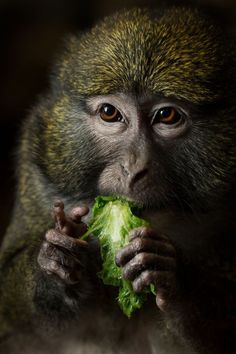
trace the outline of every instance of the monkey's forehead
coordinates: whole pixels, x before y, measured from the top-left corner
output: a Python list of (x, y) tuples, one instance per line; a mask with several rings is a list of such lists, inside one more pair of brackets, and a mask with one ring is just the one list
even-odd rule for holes
[(72, 38), (67, 53), (63, 59), (59, 75), (60, 79), (65, 82), (75, 93), (87, 95), (106, 94), (117, 91), (148, 91), (169, 96), (173, 95), (196, 102), (215, 100), (222, 85), (222, 72), (225, 65), (225, 54), (222, 48), (222, 41), (220, 32), (195, 10), (172, 8), (160, 16), (154, 16), (146, 10), (136, 9), (118, 14), (106, 19), (80, 38)]

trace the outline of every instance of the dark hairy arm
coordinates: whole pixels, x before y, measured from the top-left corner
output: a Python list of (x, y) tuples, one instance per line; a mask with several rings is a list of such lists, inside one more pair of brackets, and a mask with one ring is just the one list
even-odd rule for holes
[(39, 267), (37, 274), (37, 285), (34, 300), (38, 309), (49, 317), (53, 316), (59, 320), (62, 315), (63, 319), (75, 317), (79, 315), (87, 300), (92, 298), (98, 290), (99, 285), (96, 275), (99, 269), (100, 259), (98, 243), (90, 237), (85, 241), (78, 239), (86, 232), (87, 227), (80, 219), (88, 213), (88, 207), (74, 207), (67, 216), (64, 211), (64, 206), (62, 202), (58, 202), (54, 204), (53, 217), (55, 221), (55, 228), (51, 229), (46, 232), (45, 238), (41, 246), (37, 259)]
[[(87, 301), (97, 294), (99, 285), (96, 275), (99, 268), (99, 245), (90, 237), (87, 242), (78, 239), (86, 230), (86, 225), (80, 220), (88, 211), (88, 207), (75, 207), (68, 216), (64, 211), (64, 206), (62, 202), (54, 204), (53, 217), (56, 226), (48, 230), (45, 235), (39, 237), (34, 242), (26, 236), (22, 238), (22, 242), (16, 242), (15, 252), (12, 245), (2, 253), (0, 275), (1, 279), (0, 290), (0, 315), (1, 321), (0, 332), (3, 337), (17, 327), (22, 328), (36, 321), (38, 327), (41, 323), (45, 326), (45, 319), (54, 326), (63, 324), (61, 320), (72, 319), (81, 314)], [(20, 232), (21, 229), (17, 230), (17, 225), (13, 223), (8, 232)]]
[(161, 312), (160, 316), (164, 318), (167, 327), (173, 334), (194, 346), (198, 353), (233, 353), (235, 350), (234, 339), (236, 332), (236, 318), (235, 303), (236, 285), (233, 281), (219, 275), (216, 269), (210, 267), (205, 264), (195, 266), (186, 260), (182, 253), (177, 250), (167, 236), (162, 235), (150, 228), (141, 227), (132, 231), (130, 235), (130, 244), (118, 252), (117, 257), (117, 264), (122, 267), (124, 277), (132, 282), (135, 291), (140, 292), (147, 286), (154, 284), (157, 290), (156, 300), (157, 306)]

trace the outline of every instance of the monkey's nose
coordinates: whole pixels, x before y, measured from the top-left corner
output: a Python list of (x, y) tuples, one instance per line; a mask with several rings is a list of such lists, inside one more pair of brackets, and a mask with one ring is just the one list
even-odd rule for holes
[(130, 167), (125, 164), (121, 164), (122, 172), (125, 178), (127, 179), (129, 186), (130, 187), (132, 188), (136, 183), (144, 178), (148, 173), (148, 168), (146, 167), (136, 166)]

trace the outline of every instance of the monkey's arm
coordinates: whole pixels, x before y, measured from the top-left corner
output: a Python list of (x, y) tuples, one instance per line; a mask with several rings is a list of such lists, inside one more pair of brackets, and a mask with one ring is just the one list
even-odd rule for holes
[(39, 309), (50, 316), (55, 309), (55, 303), (58, 303), (59, 315), (63, 315), (64, 320), (68, 314), (70, 319), (74, 316), (78, 316), (81, 311), (81, 304), (94, 295), (97, 291), (98, 281), (96, 275), (99, 269), (99, 251), (98, 244), (89, 237), (88, 242), (78, 239), (79, 235), (83, 235), (86, 230), (86, 225), (81, 222), (81, 217), (88, 213), (88, 209), (84, 207), (80, 207), (74, 208), (68, 216), (65, 213), (63, 203), (58, 203), (54, 209), (54, 218), (56, 222), (55, 228), (48, 231), (42, 244), (38, 256), (38, 263), (40, 267), (39, 271), (35, 296), (35, 301)]
[(144, 227), (133, 230), (130, 236), (130, 244), (118, 252), (117, 257), (117, 264), (123, 268), (123, 276), (132, 282), (135, 291), (141, 291), (147, 286), (151, 284), (156, 284), (157, 294), (156, 298), (157, 306), (161, 311), (160, 315), (166, 324), (166, 328), (179, 338), (186, 338), (196, 348), (198, 353), (203, 353), (226, 354), (235, 352), (234, 338), (236, 333), (236, 318), (235, 303), (236, 287), (234, 282), (218, 275), (217, 271), (213, 272), (206, 266), (200, 267), (187, 263), (183, 256), (174, 247), (168, 238), (160, 235), (151, 229)]
[(218, 269), (211, 269), (204, 267), (195, 268), (190, 266), (189, 271), (186, 267), (182, 267), (179, 279), (182, 288), (176, 301), (173, 305), (170, 314), (166, 313), (166, 317), (169, 323), (171, 322), (171, 314), (175, 312), (182, 323), (182, 330), (191, 338), (193, 338), (194, 343), (202, 349), (200, 352), (207, 353), (228, 354), (235, 353), (236, 348), (235, 344), (236, 326), (236, 308), (235, 304), (236, 292), (236, 284), (233, 280), (221, 275)]
[[(62, 316), (64, 320), (67, 317), (79, 316), (84, 307), (82, 305), (93, 293), (96, 286), (96, 282), (93, 278), (97, 273), (96, 262), (99, 251), (92, 241), (88, 244), (72, 237), (84, 232), (86, 228), (84, 224), (80, 222), (82, 214), (86, 212), (81, 208), (74, 208), (69, 218), (60, 208), (55, 208), (54, 215), (57, 220), (55, 228), (50, 230), (46, 233), (45, 240), (42, 241), (43, 235), (39, 236), (36, 241), (32, 241), (31, 235), (22, 235), (22, 246), (18, 242), (13, 251), (13, 247), (8, 247), (2, 255), (1, 264), (0, 305), (0, 333), (3, 335), (11, 331), (12, 324), (22, 326), (24, 323), (28, 325), (30, 321), (36, 321), (41, 316), (46, 316), (59, 324)], [(17, 231), (17, 226), (12, 224), (10, 228), (10, 232)], [(61, 226), (61, 231), (58, 226), (58, 222)]]
[(24, 326), (24, 324), (28, 324), (32, 318), (35, 311), (33, 300), (36, 285), (35, 278), (36, 265), (32, 257), (34, 251), (32, 245), (27, 244), (27, 242), (22, 242), (22, 244), (4, 250), (1, 255), (0, 260), (0, 338), (4, 338), (7, 334), (12, 333), (13, 327)]

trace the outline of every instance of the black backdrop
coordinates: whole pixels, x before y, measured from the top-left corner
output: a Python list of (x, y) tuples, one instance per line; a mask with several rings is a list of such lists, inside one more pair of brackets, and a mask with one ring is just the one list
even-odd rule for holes
[[(0, 240), (9, 220), (14, 199), (15, 182), (14, 159), (21, 122), (36, 100), (38, 95), (48, 87), (48, 79), (51, 65), (64, 35), (69, 32), (86, 29), (99, 19), (115, 10), (136, 5), (144, 5), (159, 6), (163, 3), (187, 4), (191, 1), (157, 0), (115, 0), (111, 1), (105, 0), (96, 1), (90, 0), (21, 0), (17, 1), (5, 0), (0, 0), (0, 103)], [(191, 2), (201, 2), (215, 12), (216, 16), (223, 13), (225, 22), (230, 22), (234, 25), (236, 0), (199, 0)]]

